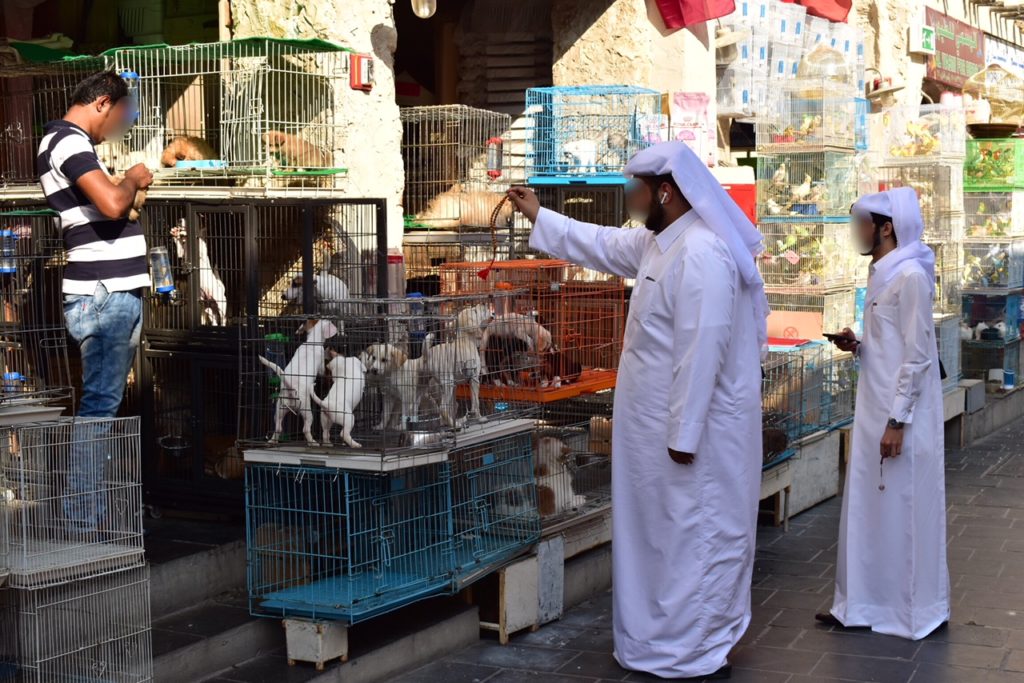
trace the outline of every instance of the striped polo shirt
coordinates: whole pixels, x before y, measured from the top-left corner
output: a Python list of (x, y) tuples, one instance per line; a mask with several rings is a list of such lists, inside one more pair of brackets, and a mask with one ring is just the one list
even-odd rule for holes
[(140, 223), (126, 219), (108, 220), (75, 183), (85, 174), (98, 169), (110, 174), (99, 160), (90, 137), (83, 129), (67, 121), (57, 120), (47, 124), (37, 157), (37, 172), (49, 207), (60, 214), (67, 261), (64, 274), (63, 293), (77, 295), (92, 295), (100, 282), (110, 291), (132, 291), (150, 286), (145, 238)]

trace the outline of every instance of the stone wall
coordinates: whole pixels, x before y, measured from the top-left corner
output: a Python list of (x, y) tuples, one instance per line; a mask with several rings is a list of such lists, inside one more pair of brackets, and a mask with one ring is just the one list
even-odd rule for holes
[(344, 87), (337, 95), (336, 120), (343, 132), (335, 150), (341, 164), (348, 168), (348, 177), (340, 181), (347, 197), (382, 198), (387, 200), (389, 246), (400, 246), (402, 239), (402, 210), (400, 204), (405, 180), (400, 146), (402, 131), (395, 96), (393, 61), (397, 38), (392, 12), (393, 0), (356, 0), (309, 2), (300, 3), (293, 0), (230, 0), (232, 37), (265, 36), (281, 38), (322, 38), (374, 56), (375, 83), (372, 92), (365, 93)]

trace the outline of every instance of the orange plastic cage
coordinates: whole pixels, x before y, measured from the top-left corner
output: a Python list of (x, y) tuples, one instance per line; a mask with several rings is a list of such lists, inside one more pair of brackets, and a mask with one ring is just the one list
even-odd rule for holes
[[(511, 376), (498, 372), (488, 363), (490, 381), (481, 387), (481, 397), (496, 400), (550, 402), (614, 387), (625, 322), (624, 286), (620, 278), (599, 274), (561, 259), (486, 262), (462, 262), (443, 264), (440, 268), (441, 295), (480, 294), (496, 291), (519, 290), (522, 294), (511, 299), (505, 298), (495, 311), (496, 321), (532, 319), (539, 323), (551, 336), (550, 348), (544, 338), (531, 340), (528, 352), (539, 355), (538, 371)], [(485, 350), (485, 357), (493, 358), (494, 345), (522, 345), (522, 341), (492, 338)], [(489, 275), (485, 280), (479, 274), (489, 266)]]

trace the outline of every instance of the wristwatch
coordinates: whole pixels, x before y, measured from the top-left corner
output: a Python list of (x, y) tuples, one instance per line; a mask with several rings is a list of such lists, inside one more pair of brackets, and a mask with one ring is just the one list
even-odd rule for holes
[(888, 421), (887, 426), (893, 429), (900, 430), (904, 428), (904, 423), (897, 420), (891, 417)]

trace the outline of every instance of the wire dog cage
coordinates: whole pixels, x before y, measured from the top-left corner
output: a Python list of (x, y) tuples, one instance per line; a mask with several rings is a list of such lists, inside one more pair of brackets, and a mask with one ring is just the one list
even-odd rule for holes
[(403, 241), (403, 250), (406, 278), (406, 292), (431, 297), (440, 295), (440, 270), (442, 265), (448, 263), (487, 261), (494, 256), (501, 261), (510, 258), (512, 247), (509, 231), (500, 231), (494, 237), (486, 233), (460, 233), (452, 231), (431, 231), (406, 231)]
[[(79, 58), (52, 62), (34, 63), (19, 53), (17, 44), (5, 50), (3, 67), (0, 71), (0, 188), (24, 185), (37, 186), (36, 157), (40, 143), (45, 134), (44, 124), (62, 118), (69, 108), (71, 95), (79, 81), (91, 73), (103, 69), (103, 61), (96, 58)], [(10, 54), (16, 54), (15, 63), (9, 63), (6, 57)]]
[(356, 298), (388, 295), (385, 202), (371, 199), (251, 200), (227, 199), (218, 201), (153, 201), (143, 208), (142, 221), (150, 247), (164, 246), (169, 252), (174, 288), (171, 292), (152, 291), (146, 299), (144, 332), (148, 340), (164, 343), (191, 344), (220, 339), (232, 348), (239, 323), (254, 315), (270, 316), (302, 314), (339, 315), (340, 301)]
[(249, 38), (227, 42), (169, 46), (118, 47), (102, 55), (109, 69), (138, 73), (139, 119), (125, 138), (109, 144), (108, 155), (119, 170), (140, 162), (159, 170), (158, 181), (167, 182), (203, 179), (258, 178), (275, 186), (318, 183), (346, 171), (340, 161), (345, 128), (335, 113), (345, 105), (350, 50), (321, 40), (308, 41)]
[(59, 681), (116, 681), (120, 683), (145, 683), (153, 680), (149, 575), (144, 565), (37, 590), (10, 589), (0, 593), (0, 611), (4, 612), (0, 626), (0, 656), (6, 680), (15, 680), (27, 683), (53, 683)]
[(0, 413), (31, 410), (31, 406), (54, 403), (70, 406), (73, 383), (71, 378), (65, 329), (60, 295), (64, 262), (63, 244), (56, 216), (52, 211), (27, 208), (0, 212), (0, 351), (2, 355), (2, 390), (0, 394)]
[[(446, 264), (441, 267), (441, 294), (468, 293), (485, 294), (516, 289), (524, 291), (521, 295), (501, 301), (508, 307), (495, 310), (495, 320), (489, 327), (483, 341), (485, 361), (491, 374), (489, 383), (481, 389), (481, 395), (498, 400), (542, 402), (613, 388), (625, 321), (624, 289), (621, 279), (597, 274), (564, 261), (536, 259), (503, 262)], [(536, 374), (528, 375), (500, 371), (502, 357), (521, 348), (524, 343), (539, 369)], [(486, 281), (478, 274), (485, 269), (490, 273)]]
[(764, 238), (765, 249), (759, 257), (760, 270), (767, 286), (805, 291), (821, 291), (852, 286), (855, 280), (857, 264), (856, 255), (850, 247), (849, 222), (821, 223), (798, 223), (765, 221), (758, 224)]
[(443, 462), (386, 474), (357, 472), (317, 467), (298, 467), (253, 463), (246, 466), (246, 510), (249, 605), (253, 615), (275, 617), (299, 616), (355, 623), (398, 608), (408, 603), (447, 591), (452, 579), (452, 509), (450, 464)]
[[(505, 191), (521, 171), (512, 167), (511, 141), (508, 137), (512, 122), (509, 115), (461, 105), (402, 107), (400, 111), (403, 129), (402, 150), (405, 173), (404, 205), (408, 227), (466, 232), (489, 230), (492, 212), (502, 199)], [(513, 210), (506, 203), (498, 217), (499, 227), (509, 228)]]
[(527, 180), (532, 185), (566, 183), (569, 179), (594, 182), (622, 182), (621, 172), (629, 158), (647, 146), (665, 139), (667, 120), (662, 114), (661, 95), (658, 91), (628, 86), (571, 86), (535, 88), (528, 89), (526, 95), (527, 135)]
[[(825, 380), (826, 368), (831, 358), (828, 345), (820, 342), (804, 342), (797, 344), (780, 343), (782, 340), (769, 340), (769, 351), (799, 359), (800, 373), (799, 383), (791, 382), (787, 383), (785, 390), (788, 394), (795, 390), (799, 393), (799, 408), (796, 431), (798, 436), (805, 436), (829, 427), (827, 405), (825, 398)], [(780, 398), (783, 391), (782, 387), (775, 387), (773, 392), (780, 396), (774, 400), (782, 402), (772, 406), (772, 412), (785, 413), (778, 408), (786, 405), (790, 408), (795, 407), (791, 398)]]
[(5, 431), (0, 442), (5, 508), (4, 526), (7, 544), (8, 584), (15, 587), (37, 588), (143, 563), (141, 483), (138, 418), (65, 418), (57, 421), (13, 427)]
[[(517, 345), (488, 350), (480, 345), (493, 324), (494, 309), (508, 309), (516, 291), (451, 297), (372, 300), (348, 303), (349, 312), (341, 318), (310, 321), (305, 318), (259, 318), (251, 320), (243, 335), (239, 437), (248, 446), (323, 447), (325, 453), (398, 455), (447, 448), (451, 443), (480, 430), (486, 421), (501, 421), (529, 414), (530, 404), (487, 393), (484, 388), (499, 378), (538, 373), (539, 359), (529, 351), (528, 340), (515, 339)], [(295, 339), (303, 334), (306, 341), (296, 344)]]
[(613, 390), (545, 403), (534, 437), (534, 470), (537, 486), (538, 506), (544, 526), (549, 529), (607, 506), (611, 499), (611, 445)]

